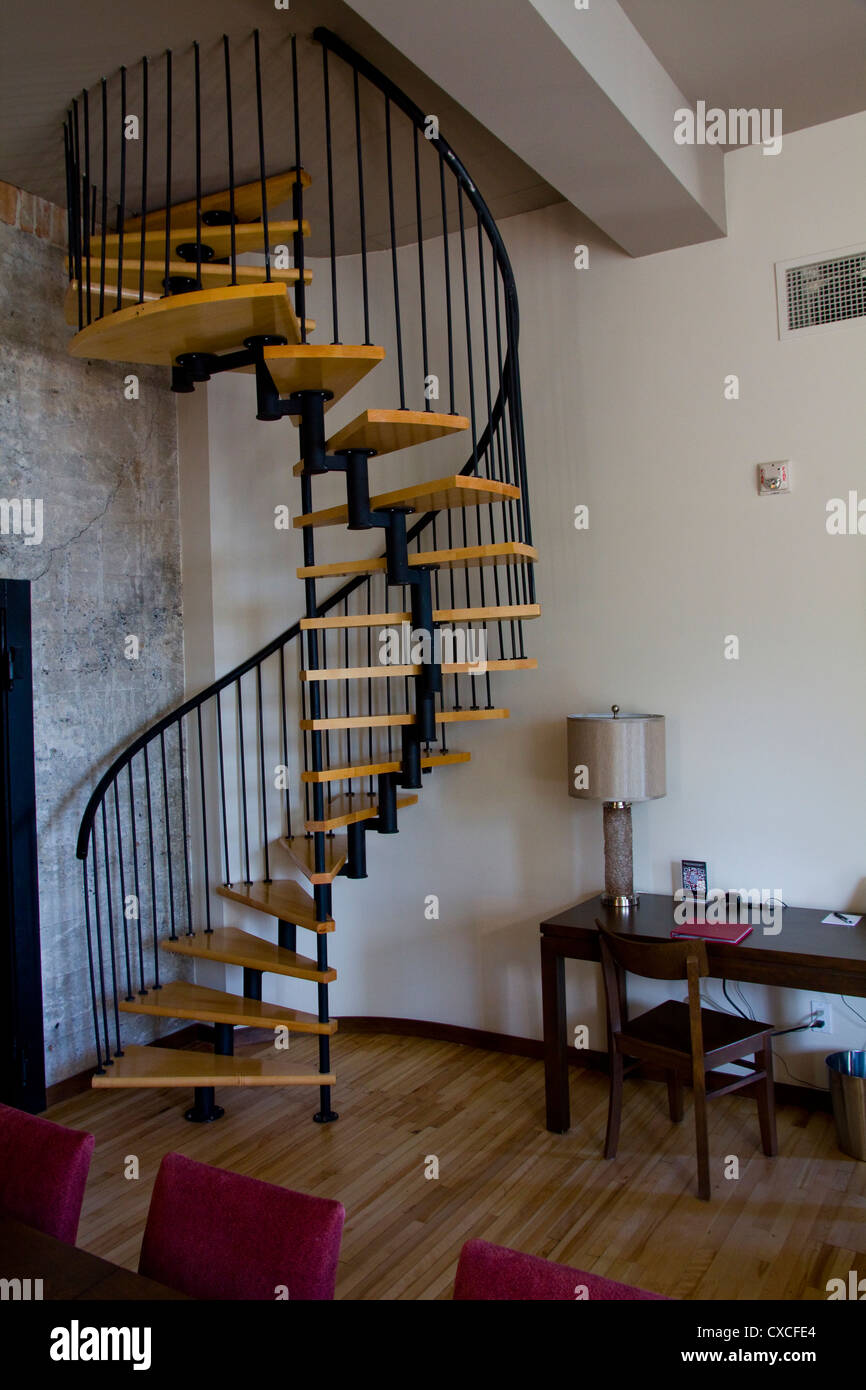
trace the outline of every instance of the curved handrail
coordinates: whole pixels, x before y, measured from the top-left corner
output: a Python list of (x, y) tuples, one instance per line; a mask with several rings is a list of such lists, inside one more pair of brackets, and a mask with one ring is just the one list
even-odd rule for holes
[[(472, 474), (489, 449), (508, 402), (519, 402), (519, 381), (516, 355), (519, 332), (519, 315), (514, 274), (502, 237), (487, 205), (467, 170), (448, 142), (440, 135), (429, 141), (439, 151), (471, 203), (491, 243), (503, 280), (507, 349), (503, 363), (502, 386), (490, 410), (489, 420), (460, 474)], [(300, 635), (301, 623), (299, 619), (253, 655), (161, 718), (136, 737), (110, 764), (93, 789), (82, 816), (76, 844), (76, 858), (86, 861), (98, 807), (121, 771), (153, 740), (267, 660)], [(426, 114), (386, 76), (326, 27), (316, 27), (313, 38), (348, 63), (398, 106), (420, 131), (426, 127)], [(349, 580), (316, 606), (316, 615), (322, 617), (366, 582), (365, 574)], [(522, 421), (519, 411), (517, 427), (522, 499), (527, 496)], [(432, 510), (421, 517), (407, 532), (407, 540), (415, 540), (440, 513)]]

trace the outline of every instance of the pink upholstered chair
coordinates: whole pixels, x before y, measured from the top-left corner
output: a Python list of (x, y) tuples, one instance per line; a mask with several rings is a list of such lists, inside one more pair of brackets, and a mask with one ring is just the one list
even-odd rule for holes
[(91, 1134), (70, 1129), (39, 1117), (0, 1104), (0, 1211), (68, 1244), (75, 1243), (84, 1192), (95, 1141)]
[(152, 1195), (139, 1262), (139, 1273), (199, 1300), (274, 1300), (282, 1296), (294, 1301), (333, 1300), (345, 1209), (340, 1203), (295, 1192), (275, 1185), (197, 1162), (176, 1153), (168, 1153), (162, 1160)]
[(588, 1273), (480, 1240), (470, 1240), (462, 1248), (458, 1264), (453, 1297), (456, 1301), (535, 1301), (548, 1300), (573, 1301), (580, 1299), (612, 1301), (619, 1300), (664, 1300), (664, 1296), (647, 1292)]

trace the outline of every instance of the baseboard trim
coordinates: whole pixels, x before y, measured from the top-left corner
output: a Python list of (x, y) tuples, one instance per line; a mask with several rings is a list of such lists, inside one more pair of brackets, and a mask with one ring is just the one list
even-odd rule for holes
[[(492, 1052), (501, 1052), (543, 1061), (544, 1046), (541, 1040), (426, 1020), (368, 1016), (350, 1016), (339, 1018), (339, 1033), (407, 1036), (468, 1046)], [(775, 1088), (777, 1103), (812, 1110), (831, 1111), (830, 1092), (777, 1081)], [(191, 1024), (157, 1039), (150, 1045), (181, 1048), (197, 1042), (212, 1042), (213, 1030), (208, 1024)], [(89, 1068), (48, 1087), (46, 1094), (49, 1107), (89, 1089), (94, 1068)], [(569, 1065), (607, 1072), (607, 1054), (593, 1049), (579, 1050), (569, 1046), (567, 1050)], [(265, 1030), (245, 1029), (244, 1043), (251, 1044), (265, 1042), (271, 1035)], [(754, 1087), (744, 1087), (739, 1094), (752, 1096)]]

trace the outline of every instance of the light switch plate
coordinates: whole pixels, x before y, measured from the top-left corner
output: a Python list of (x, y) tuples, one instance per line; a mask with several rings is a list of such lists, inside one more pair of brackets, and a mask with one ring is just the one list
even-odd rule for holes
[(759, 495), (766, 496), (790, 492), (790, 460), (782, 460), (758, 465), (758, 479)]

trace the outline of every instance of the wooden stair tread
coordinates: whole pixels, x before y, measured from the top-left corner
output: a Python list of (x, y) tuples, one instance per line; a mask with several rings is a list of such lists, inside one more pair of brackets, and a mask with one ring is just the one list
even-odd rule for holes
[[(479, 565), (516, 564), (536, 561), (538, 551), (527, 543), (510, 541), (500, 543), (434, 551), (425, 551), (408, 556), (410, 567), (435, 565), (441, 568), (460, 568)], [(368, 559), (350, 560), (300, 567), (297, 571), (298, 578), (322, 578), (363, 573), (378, 573), (387, 570), (386, 557), (376, 557)]]
[(288, 838), (283, 836), (278, 842), (281, 847), (290, 857), (296, 866), (313, 885), (332, 883), (349, 857), (347, 838), (343, 836), (328, 837), (324, 844), (325, 866), (323, 871), (317, 871), (315, 865), (315, 845), (313, 840), (302, 837)]
[[(541, 610), (539, 604), (528, 604), (442, 609), (434, 610), (434, 621), (441, 622), (503, 621), (539, 618)], [(301, 628), (307, 630), (337, 630), (356, 628), (398, 625), (402, 622), (411, 620), (411, 613), (405, 612), (378, 613), (301, 619)]]
[[(299, 727), (306, 731), (406, 726), (415, 723), (415, 716), (413, 713), (368, 715), (300, 720)], [(437, 724), (473, 721), (507, 719), (510, 712), (504, 708), (475, 709), (466, 709), (436, 712), (435, 719)]]
[[(386, 509), (390, 507), (406, 507), (415, 513), (503, 502), (519, 498), (520, 492), (515, 486), (470, 475), (456, 474), (425, 483), (417, 483), (374, 496), (370, 500), (372, 509)], [(293, 524), (297, 529), (347, 524), (349, 519), (348, 506), (344, 504), (295, 517)]]
[[(165, 265), (162, 258), (146, 261), (144, 268), (144, 300), (164, 298)], [(229, 287), (232, 283), (231, 265), (219, 263), (203, 263), (200, 268), (202, 289)], [(137, 259), (130, 260), (124, 257), (122, 269), (123, 298), (138, 301), (141, 283), (140, 264)], [(116, 308), (119, 261), (113, 259), (106, 262), (103, 312), (111, 312)], [(267, 283), (264, 265), (237, 265), (235, 282), (241, 285)], [(101, 266), (91, 262), (90, 281), (91, 311), (95, 318), (99, 305)], [(300, 274), (295, 268), (272, 270), (270, 283), (289, 285), (296, 285)], [(65, 302), (66, 322), (72, 322), (70, 311), (74, 310), (77, 320), (78, 282), (74, 278), (68, 286)], [(197, 273), (195, 263), (172, 260), (169, 264), (169, 276), (195, 277)], [(304, 283), (308, 285), (312, 282), (312, 271), (305, 268)], [(86, 295), (88, 286), (85, 281), (83, 289)], [(86, 264), (83, 268), (86, 276)]]
[[(469, 420), (464, 416), (422, 411), (383, 409), (367, 409), (327, 441), (326, 448), (329, 454), (352, 449), (373, 449), (377, 456), (465, 431), (469, 426)], [(293, 470), (297, 477), (303, 472), (304, 464), (302, 459)]]
[[(277, 390), (282, 397), (305, 390), (330, 391), (334, 397), (324, 405), (326, 412), (386, 357), (385, 348), (373, 345), (331, 345), (292, 344), (265, 348), (264, 357)], [(253, 366), (237, 369), (248, 374), (254, 372)]]
[(284, 1006), (271, 1004), (180, 980), (174, 980), (132, 1001), (119, 1000), (118, 1008), (123, 1012), (152, 1016), (193, 1019), (200, 1021), (271, 1029), (283, 1026), (294, 1032), (332, 1035), (337, 1029), (336, 1019), (322, 1025), (315, 1015)]
[[(417, 676), (422, 672), (422, 665), (401, 665), (382, 664), (374, 666), (345, 668), (332, 668), (302, 671), (299, 676), (302, 682), (311, 683), (335, 680), (368, 679), (388, 677)], [(442, 663), (441, 668), (443, 675), (472, 674), (482, 675), (488, 672), (495, 672), (537, 669), (538, 661), (533, 658), (488, 659), (480, 666), (467, 663)]]
[(278, 284), (259, 284), (200, 291), (172, 296), (109, 313), (78, 332), (67, 346), (72, 357), (170, 366), (180, 354), (191, 352), (218, 352), (240, 348), (244, 339), (253, 335), (276, 334), (297, 339), (301, 336), (299, 324), (285, 286)]
[(314, 899), (294, 880), (275, 880), (270, 882), (240, 883), (232, 886), (220, 885), (216, 891), (222, 897), (258, 910), (282, 920), (319, 933), (333, 932), (335, 924), (332, 918), (317, 923)]
[[(293, 168), (284, 173), (268, 177), (265, 182), (265, 196), (268, 209), (272, 210), (291, 198), (294, 185), (299, 182), (303, 188), (310, 187), (312, 180), (306, 170), (297, 171)], [(257, 180), (235, 187), (233, 195), (234, 213), (240, 223), (254, 222), (261, 218), (263, 210), (261, 180)], [(230, 214), (232, 207), (232, 193), (227, 189), (201, 197), (201, 212), (224, 211)], [(193, 199), (182, 203), (171, 205), (170, 209), (172, 222), (182, 219), (196, 225), (198, 202)], [(160, 209), (146, 211), (146, 225), (164, 229), (166, 222), (166, 209)], [(139, 214), (124, 220), (124, 230), (135, 230), (141, 226), (142, 218)]]
[[(374, 818), (379, 814), (378, 796), (362, 793), (356, 793), (351, 796), (345, 795), (334, 797), (326, 809), (324, 818), (320, 821), (311, 818), (304, 822), (305, 829), (311, 831), (327, 831)], [(417, 803), (419, 799), (417, 795), (397, 795), (395, 808), (399, 811)]]
[(152, 1046), (128, 1045), (123, 1056), (116, 1058), (102, 1075), (93, 1075), (92, 1082), (93, 1088), (117, 1088), (130, 1087), (153, 1088), (171, 1087), (301, 1085), (333, 1085), (336, 1079), (334, 1073), (317, 1073), (300, 1071), (288, 1058), (243, 1058)]
[(183, 936), (174, 941), (165, 939), (160, 942), (161, 948), (173, 954), (200, 959), (211, 959), (256, 970), (326, 983), (336, 980), (336, 971), (330, 967), (324, 971), (318, 969), (317, 962), (236, 927), (215, 928), (210, 934), (201, 932), (191, 937)]
[[(379, 761), (331, 767), (318, 772), (312, 771), (302, 772), (301, 777), (302, 783), (317, 783), (348, 780), (387, 773), (400, 772), (401, 764), (399, 759), (384, 759)], [(449, 752), (421, 755), (421, 769), (464, 763), (471, 761), (471, 753), (448, 750)]]
[[(165, 229), (151, 226), (149, 221), (143, 235), (140, 231), (124, 231), (122, 241), (124, 263), (129, 256), (135, 262), (140, 262), (142, 240), (144, 242), (146, 259), (158, 259), (165, 252)], [(264, 252), (263, 227), (261, 223), (241, 223), (234, 226), (235, 255), (250, 252)], [(214, 261), (231, 256), (232, 242), (232, 228), (228, 226), (202, 227), (201, 244), (212, 248)], [(298, 228), (297, 220), (272, 221), (269, 225), (269, 242), (272, 253), (275, 246), (290, 243)], [(198, 238), (194, 219), (190, 225), (176, 227), (173, 223), (169, 235), (170, 259), (177, 259), (177, 248), (182, 245), (194, 244)], [(89, 238), (91, 278), (99, 277), (100, 272), (103, 238), (98, 234)], [(121, 238), (119, 233), (109, 233), (104, 237), (106, 259), (119, 257)], [(302, 235), (310, 236), (310, 225), (306, 220), (301, 223)], [(82, 248), (82, 267), (86, 266), (86, 244)], [(196, 263), (194, 258), (189, 264), (194, 268)]]

